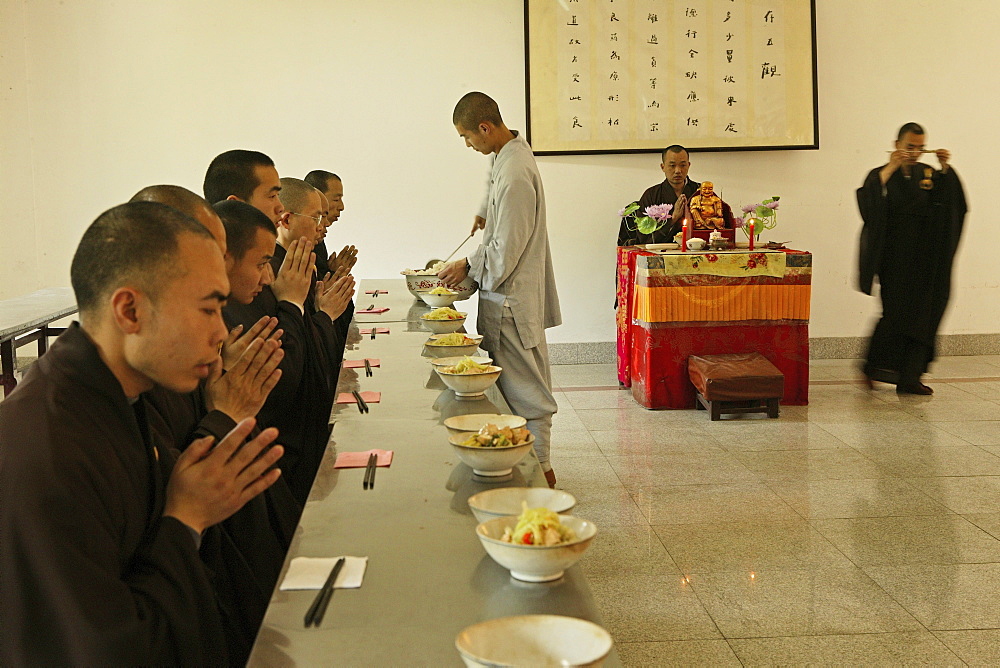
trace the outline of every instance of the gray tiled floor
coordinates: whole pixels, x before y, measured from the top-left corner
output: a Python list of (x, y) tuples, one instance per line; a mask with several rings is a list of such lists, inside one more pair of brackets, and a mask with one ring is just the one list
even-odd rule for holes
[(818, 360), (812, 363), (809, 407), (783, 407), (779, 420), (748, 416), (711, 423), (703, 411), (645, 411), (617, 383), (614, 365), (553, 366), (560, 411), (553, 426), (553, 461), (560, 485), (578, 497), (575, 513), (597, 523), (600, 536), (581, 562), (625, 665), (730, 665), (873, 664), (994, 665), (1000, 663), (1000, 399), (1000, 356), (942, 358), (928, 376), (934, 397), (899, 396), (886, 384), (871, 392), (857, 382), (857, 360)]

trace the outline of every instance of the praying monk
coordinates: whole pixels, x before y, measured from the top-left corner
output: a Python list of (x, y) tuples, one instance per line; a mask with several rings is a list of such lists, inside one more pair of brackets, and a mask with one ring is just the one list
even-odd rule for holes
[(273, 428), (244, 443), (255, 422), (247, 419), (222, 440), (200, 439), (178, 456), (150, 430), (144, 393), (157, 384), (178, 392), (191, 392), (210, 372), (226, 333), (220, 310), (229, 290), (222, 254), (206, 229), (191, 218), (157, 202), (122, 204), (102, 214), (85, 232), (71, 263), (71, 280), (81, 316), (26, 373), (24, 380), (0, 405), (0, 598), (4, 611), (0, 632), (0, 665), (227, 665), (225, 641), (211, 575), (198, 555), (199, 542), (212, 536), (217, 525), (275, 482), (281, 473), (273, 467), (282, 453)]
[[(863, 222), (859, 251), (859, 289), (866, 294), (872, 294), (873, 278), (878, 277), (882, 316), (872, 333), (863, 372), (870, 388), (877, 381), (895, 384), (898, 394), (932, 395), (933, 389), (922, 383), (922, 377), (935, 357), (935, 338), (950, 296), (952, 266), (964, 223), (967, 206), (961, 181), (950, 163), (950, 152), (944, 149), (925, 150), (925, 131), (918, 123), (907, 123), (901, 127), (888, 163), (871, 170), (856, 195)], [(922, 154), (934, 152), (941, 169), (917, 161)]]
[[(306, 176), (304, 180), (318, 190), (326, 199), (328, 205), (324, 219), (325, 226), (328, 232), (330, 227), (339, 220), (341, 213), (345, 210), (344, 199), (344, 189), (342, 180), (337, 174), (323, 170), (312, 170)], [(317, 255), (317, 271), (319, 276), (324, 276), (328, 271), (333, 272), (342, 264), (347, 263), (347, 271), (351, 270), (357, 260), (357, 248), (352, 245), (346, 245), (337, 255), (328, 254), (325, 238), (319, 242), (314, 249)]]
[[(204, 190), (207, 198), (239, 200), (252, 204), (276, 224), (282, 245), (276, 246), (271, 263), (275, 276), (271, 285), (264, 286), (250, 304), (228, 304), (223, 312), (229, 326), (242, 325), (248, 329), (263, 316), (276, 316), (283, 331), (282, 344), (285, 355), (280, 366), (282, 376), (258, 415), (262, 425), (280, 428), (286, 452), (282, 465), (288, 485), (299, 504), (304, 505), (330, 436), (330, 411), (339, 370), (331, 367), (329, 351), (339, 349), (331, 322), (345, 309), (354, 290), (351, 276), (340, 276), (327, 288), (321, 280), (314, 283), (314, 256), (312, 252), (318, 222), (310, 217), (292, 216), (277, 196), (283, 187), (271, 160), (266, 155), (252, 151), (234, 150), (222, 154), (213, 160), (205, 177)], [(320, 301), (312, 295), (314, 290), (324, 295)], [(321, 303), (329, 312), (310, 306)], [(341, 341), (338, 355), (343, 356), (343, 346)], [(277, 201), (272, 203), (271, 192)]]
[(556, 478), (550, 462), (550, 437), (552, 417), (558, 408), (553, 395), (545, 329), (562, 323), (547, 233), (543, 186), (531, 148), (519, 133), (508, 129), (502, 120), (497, 103), (482, 92), (470, 92), (460, 99), (453, 112), (453, 124), (467, 146), (485, 155), (493, 155), (489, 189), (480, 211), (474, 220), (473, 232), (484, 228), (483, 242), (470, 256), (445, 265), (438, 276), (449, 284), (457, 284), (470, 275), (479, 284), (479, 312), (476, 329), (483, 337), (482, 346), (504, 370), (497, 383), (512, 412), (527, 419), (527, 427), (534, 437), (534, 448), (548, 484), (554, 487)]
[[(244, 663), (248, 658), (282, 566), (302, 509), (282, 478), (219, 525), (220, 530), (202, 542), (201, 555), (213, 574), (213, 582), (223, 615), (230, 659), (235, 663)], [(282, 356), (277, 319), (264, 317), (243, 334), (241, 326), (233, 329), (223, 344), (219, 362), (194, 392), (182, 394), (157, 386), (143, 394), (148, 403), (150, 428), (180, 452), (195, 438), (210, 436), (220, 439), (243, 419), (256, 416), (280, 375), (277, 366)], [(276, 230), (268, 218), (254, 207), (239, 201), (224, 201), (217, 205), (251, 213), (250, 223), (243, 226), (222, 218), (202, 197), (177, 185), (148, 186), (134, 195), (131, 201), (157, 201), (192, 217), (208, 229), (222, 251), (230, 287), (229, 300), (247, 304), (271, 279), (270, 259), (274, 250)]]
[(688, 174), (691, 165), (687, 149), (679, 145), (670, 145), (662, 152), (660, 168), (665, 177), (664, 181), (645, 190), (639, 201), (639, 209), (636, 213), (640, 216), (645, 215), (645, 208), (651, 205), (666, 204), (673, 204), (670, 223), (648, 235), (629, 228), (625, 218), (621, 222), (617, 245), (622, 246), (672, 242), (681, 228), (688, 201), (699, 189), (701, 184), (690, 180)]

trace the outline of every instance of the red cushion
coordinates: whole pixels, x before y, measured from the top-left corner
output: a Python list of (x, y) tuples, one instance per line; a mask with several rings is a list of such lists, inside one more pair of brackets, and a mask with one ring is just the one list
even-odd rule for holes
[(779, 398), (783, 396), (784, 386), (784, 375), (760, 353), (741, 353), (718, 355), (690, 356), (688, 362), (689, 375), (692, 383), (701, 395), (711, 401), (743, 401), (753, 399)]

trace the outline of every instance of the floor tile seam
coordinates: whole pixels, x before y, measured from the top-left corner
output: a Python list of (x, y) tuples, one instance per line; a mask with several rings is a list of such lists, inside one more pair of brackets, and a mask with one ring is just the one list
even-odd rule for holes
[[(904, 485), (930, 500), (933, 505), (940, 507), (948, 512), (940, 513), (935, 513), (938, 515), (953, 514), (959, 514), (943, 504), (902, 478), (884, 478), (889, 479), (900, 480)], [(852, 519), (849, 517), (816, 517), (806, 516), (800, 513), (773, 487), (772, 484), (779, 481), (765, 481), (764, 483), (772, 493), (786, 503), (798, 515), (803, 519), (807, 520), (818, 519)], [(914, 515), (902, 515), (891, 514), (887, 515), (863, 516), (861, 517), (905, 517)], [(816, 482), (827, 482), (825, 481), (800, 481), (805, 483)], [(927, 515), (915, 515), (918, 516), (929, 516)]]
[(729, 636), (724, 639), (729, 640), (748, 640), (791, 639), (814, 638), (848, 637), (869, 636), (873, 637), (882, 636), (917, 634), (927, 634), (937, 638), (930, 629), (919, 630), (915, 629), (913, 630), (885, 631), (867, 631), (847, 632), (829, 633), (819, 634), (815, 633), (795, 634), (783, 634), (756, 636)]
[[(940, 637), (936, 631), (945, 631), (941, 630), (929, 629), (929, 632), (953, 654), (963, 666), (967, 666), (971, 665), (967, 662), (959, 655), (957, 650), (953, 648), (944, 638)], [(989, 629), (967, 629), (970, 630), (991, 630)]]
[[(937, 384), (960, 383), (995, 382), (1000, 381), (1000, 376), (966, 377), (937, 377), (929, 376), (924, 379)], [(851, 379), (816, 379), (808, 381), (810, 386), (837, 386), (848, 385), (867, 386), (867, 380), (853, 378)], [(874, 392), (892, 391), (888, 388), (884, 390), (880, 389), (871, 390)], [(884, 383), (881, 385), (889, 385)]]

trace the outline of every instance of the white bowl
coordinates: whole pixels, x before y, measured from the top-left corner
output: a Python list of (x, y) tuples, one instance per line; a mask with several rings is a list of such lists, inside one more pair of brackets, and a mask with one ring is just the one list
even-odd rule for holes
[(525, 443), (506, 447), (479, 447), (461, 445), (475, 432), (466, 432), (449, 436), (449, 441), (461, 460), (473, 469), (474, 474), (485, 477), (501, 477), (510, 474), (512, 470), (528, 453), (533, 448), (534, 438), (531, 434)]
[(494, 385), (502, 372), (502, 367), (490, 365), (488, 372), (472, 374), (465, 374), (449, 373), (443, 370), (448, 367), (434, 366), (434, 371), (439, 375), (446, 385), (460, 397), (476, 397), (484, 394), (485, 390)]
[(457, 285), (447, 285), (435, 275), (408, 274), (402, 273), (406, 280), (407, 288), (414, 297), (422, 298), (419, 293), (429, 291), (437, 287), (442, 286), (449, 288), (457, 293), (456, 301), (460, 301), (466, 299), (476, 292), (478, 286), (472, 278), (468, 277)]
[(594, 623), (577, 618), (554, 615), (523, 615), (489, 620), (465, 628), (456, 637), (455, 645), (465, 664), (471, 668), (490, 666), (561, 666), (601, 666), (612, 648), (612, 638), (606, 630)]
[(459, 298), (458, 294), (445, 295), (439, 294), (431, 294), (425, 290), (418, 293), (418, 297), (427, 305), (434, 308), (451, 306)]
[(453, 366), (457, 364), (467, 357), (478, 364), (491, 364), (493, 360), (489, 357), (483, 356), (454, 356), (452, 357), (441, 357), (432, 359), (430, 363), (434, 366)]
[(441, 334), (456, 332), (464, 326), (467, 314), (463, 313), (463, 317), (459, 319), (447, 320), (437, 320), (425, 318), (425, 315), (419, 316), (421, 321), (427, 329), (434, 333)]
[(443, 422), (450, 434), (477, 432), (489, 423), (495, 425), (499, 428), (507, 427), (514, 428), (520, 428), (525, 427), (527, 420), (520, 416), (505, 414), (467, 414), (448, 418)]
[(448, 346), (428, 345), (434, 341), (446, 335), (443, 334), (431, 335), (425, 344), (425, 348), (431, 356), (436, 358), (441, 357), (468, 356), (474, 355), (478, 349), (483, 337), (481, 336), (471, 336), (467, 335), (469, 339), (473, 339), (477, 342), (473, 344), (454, 346)]
[(476, 533), (488, 554), (498, 563), (509, 570), (515, 579), (530, 582), (546, 582), (558, 579), (563, 576), (565, 570), (575, 564), (586, 550), (597, 532), (596, 526), (590, 522), (573, 516), (559, 515), (560, 521), (576, 533), (576, 540), (555, 546), (536, 546), (507, 543), (500, 540), (506, 527), (514, 528), (519, 520), (517, 516), (501, 517), (483, 522), (477, 526)]
[(523, 501), (530, 508), (544, 507), (558, 514), (566, 513), (575, 506), (576, 500), (572, 495), (565, 491), (540, 487), (506, 487), (482, 491), (468, 499), (468, 504), (478, 522), (483, 522), (500, 517), (521, 515)]

